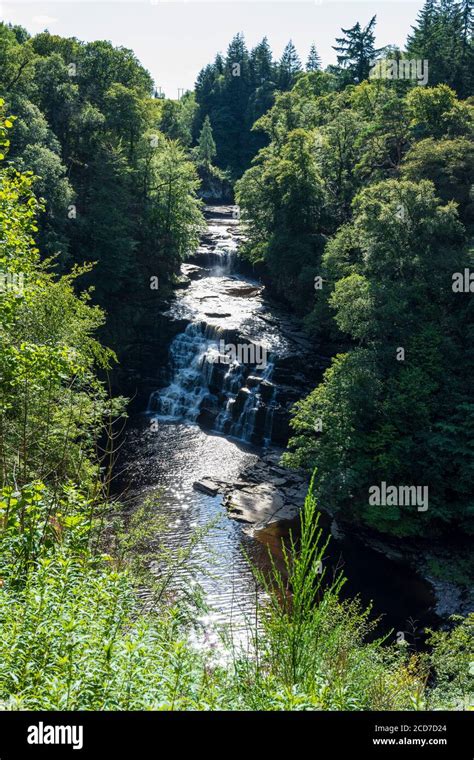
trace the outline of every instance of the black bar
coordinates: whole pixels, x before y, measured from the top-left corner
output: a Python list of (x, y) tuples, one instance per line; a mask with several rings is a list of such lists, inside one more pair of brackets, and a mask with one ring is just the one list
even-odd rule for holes
[[(25, 712), (0, 712), (0, 760), (16, 760), (21, 757), (92, 758), (129, 758), (136, 760), (175, 754), (182, 757), (186, 751), (224, 755), (241, 751), (245, 758), (261, 747), (266, 753), (275, 752), (279, 758), (288, 746), (294, 753), (309, 754), (311, 758), (322, 758), (333, 751), (336, 757), (448, 758), (452, 760), (473, 760), (473, 714), (469, 712), (298, 712), (207, 712), (182, 713), (159, 712)], [(43, 744), (29, 744), (28, 737), (33, 741), (43, 739)], [(58, 744), (45, 743), (51, 738), (56, 739)]]

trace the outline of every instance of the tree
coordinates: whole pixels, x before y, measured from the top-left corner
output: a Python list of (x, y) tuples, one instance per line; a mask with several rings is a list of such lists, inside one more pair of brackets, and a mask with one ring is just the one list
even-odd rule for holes
[(469, 103), (458, 100), (454, 91), (444, 84), (433, 87), (415, 87), (408, 94), (406, 100), (408, 108), (408, 113), (411, 118), (410, 125), (412, 132), (417, 138), (449, 136), (472, 136), (473, 130), (473, 119), (474, 109)]
[(418, 15), (417, 22), (407, 40), (407, 51), (410, 56), (427, 60), (429, 64), (429, 85), (446, 84), (455, 89), (462, 98), (472, 94), (474, 61), (474, 49), (472, 37), (472, 19), (473, 9), (472, 0), (426, 0), (425, 4)]
[(474, 200), (471, 189), (474, 184), (474, 146), (472, 141), (465, 137), (437, 139), (430, 137), (415, 143), (406, 155), (400, 168), (402, 177), (414, 181), (422, 179), (427, 179), (433, 182), (438, 195), (445, 203), (452, 200), (457, 203), (460, 217), (467, 228), (472, 229), (474, 222)]
[(311, 46), (309, 54), (306, 65), (306, 71), (316, 71), (321, 70), (321, 60), (316, 48), (314, 42)]
[[(32, 193), (33, 175), (19, 172), (4, 162), (8, 149), (7, 136), (14, 119), (5, 119), (4, 104), (0, 99), (0, 224), (2, 243), (0, 254), (0, 271), (8, 276), (7, 287), (3, 285), (0, 300), (0, 483), (19, 488), (39, 477), (56, 490), (75, 477), (85, 491), (92, 486), (94, 469), (87, 457), (93, 451), (102, 427), (106, 406), (108, 418), (116, 404), (105, 399), (105, 390), (95, 375), (95, 368), (108, 369), (113, 361), (113, 354), (95, 340), (92, 333), (103, 324), (103, 315), (98, 308), (90, 306), (88, 293), (76, 294), (78, 276), (84, 273), (84, 268), (76, 268), (73, 273), (59, 277), (51, 271), (51, 262), (42, 262), (33, 236), (37, 231), (36, 218), (43, 208)], [(15, 541), (22, 540), (19, 532)]]
[(171, 139), (180, 141), (182, 145), (189, 146), (192, 144), (192, 132), (193, 122), (195, 118), (197, 107), (194, 93), (186, 92), (179, 101), (173, 100), (162, 100), (159, 115), (159, 130)]
[(271, 81), (274, 77), (274, 66), (272, 58), (272, 53), (267, 39), (265, 36), (262, 41), (251, 51), (250, 58), (250, 65), (253, 81), (255, 88), (259, 87), (266, 82)]
[(279, 63), (279, 83), (280, 89), (285, 90), (290, 89), (294, 83), (297, 75), (302, 69), (302, 65), (295, 47), (291, 39), (286, 45)]
[[(12, 142), (9, 160), (20, 171), (33, 171), (32, 189), (45, 200), (45, 210), (38, 222), (38, 237), (43, 255), (53, 256), (62, 272), (71, 264), (96, 261), (98, 265), (83, 272), (83, 282), (94, 289), (94, 301), (108, 309), (107, 340), (123, 356), (135, 342), (136, 323), (149, 307), (149, 274), (160, 278), (160, 294), (154, 294), (153, 304), (165, 293), (183, 257), (195, 241), (201, 217), (196, 194), (198, 181), (191, 157), (176, 151), (176, 180), (166, 167), (171, 148), (160, 131), (161, 125), (184, 145), (190, 145), (195, 106), (193, 95), (188, 95), (174, 108), (154, 98), (152, 79), (130, 50), (115, 48), (108, 42), (83, 43), (76, 39), (65, 39), (45, 32), (31, 39), (0, 24), (0, 83), (6, 90), (9, 107), (16, 109), (18, 128)], [(149, 211), (151, 187), (167, 186), (166, 202), (159, 195), (166, 212), (153, 216)], [(143, 171), (143, 142), (148, 143), (148, 171)], [(175, 181), (177, 190), (170, 193), (168, 185)]]
[(257, 161), (236, 184), (236, 197), (243, 212), (243, 217), (248, 227), (248, 239), (246, 245), (246, 255), (253, 261), (259, 261), (266, 264), (278, 292), (288, 298), (297, 311), (302, 312), (313, 294), (311, 273), (316, 274), (322, 248), (322, 236), (318, 234), (321, 214), (324, 201), (322, 182), (316, 161), (313, 134), (297, 128), (289, 133), (286, 141), (279, 151), (274, 148), (261, 150)]
[(209, 116), (206, 116), (200, 133), (198, 142), (199, 148), (199, 159), (206, 165), (210, 165), (216, 153), (216, 145), (213, 136), (211, 124)]
[[(431, 183), (388, 180), (366, 188), (355, 198), (353, 221), (340, 229), (323, 253), (322, 279), (334, 283), (329, 302), (340, 330), (351, 338), (350, 350), (335, 357), (319, 387), (297, 406), (289, 462), (317, 469), (318, 497), (348, 519), (362, 522), (378, 530), (399, 536), (440, 534), (446, 524), (461, 524), (468, 530), (470, 509), (467, 493), (474, 475), (474, 463), (468, 454), (466, 425), (458, 427), (458, 443), (464, 459), (454, 478), (447, 463), (452, 443), (446, 420), (459, 418), (463, 407), (470, 419), (472, 410), (467, 383), (451, 365), (467, 336), (468, 304), (454, 303), (451, 285), (453, 272), (462, 270), (469, 260), (463, 231), (453, 204), (442, 206)], [(429, 510), (424, 513), (394, 504), (382, 508), (371, 505), (367, 494), (371, 484), (381, 483), (425, 483), (429, 491)], [(315, 420), (322, 420), (322, 432), (315, 432)], [(397, 355), (397, 347), (403, 347), (403, 361)]]
[(344, 36), (340, 38), (335, 38), (338, 45), (333, 47), (338, 53), (337, 57), (338, 63), (347, 73), (352, 81), (357, 82), (361, 82), (368, 77), (370, 69), (371, 63), (380, 51), (375, 49), (375, 39), (374, 30), (376, 22), (376, 16), (373, 16), (367, 25), (362, 29), (358, 21), (351, 29), (342, 29)]

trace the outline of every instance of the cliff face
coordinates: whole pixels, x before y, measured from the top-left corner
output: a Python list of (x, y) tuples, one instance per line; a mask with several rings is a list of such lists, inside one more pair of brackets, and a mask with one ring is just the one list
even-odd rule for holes
[(198, 173), (201, 180), (201, 186), (198, 195), (206, 204), (226, 204), (233, 203), (234, 196), (232, 184), (219, 170), (215, 170), (213, 166), (209, 169), (201, 165), (198, 169)]

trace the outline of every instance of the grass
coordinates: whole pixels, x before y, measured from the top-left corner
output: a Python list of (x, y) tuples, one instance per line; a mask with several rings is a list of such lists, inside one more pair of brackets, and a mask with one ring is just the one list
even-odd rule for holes
[(375, 624), (369, 609), (362, 608), (358, 600), (342, 601), (339, 594), (344, 578), (327, 579), (324, 564), (325, 547), (312, 488), (308, 494), (302, 514), (301, 537), (284, 550), (285, 573), (273, 566), (269, 576), (255, 569), (256, 580), (264, 588), (263, 602), (258, 611), (259, 625), (249, 631), (253, 647), (245, 652), (227, 642), (229, 656), (224, 665), (212, 649), (197, 651), (191, 644), (191, 629), (202, 610), (199, 594), (177, 596), (170, 583), (177, 563), (193, 567), (193, 551), (202, 534), (192, 539), (188, 556), (161, 557), (162, 572), (147, 578), (151, 590), (145, 607), (140, 597), (147, 557), (143, 550), (137, 567), (136, 546), (144, 547), (155, 529), (152, 506), (146, 505), (127, 524), (122, 536), (116, 531), (114, 554), (105, 554), (90, 537), (95, 528), (78, 493), (64, 495), (58, 504), (41, 483), (15, 494), (6, 488), (1, 501), (0, 640), (0, 704), (3, 709), (68, 710), (367, 710), (466, 709), (473, 689), (472, 620), (457, 620), (453, 631), (431, 633), (432, 650), (419, 656), (382, 640), (366, 641)]

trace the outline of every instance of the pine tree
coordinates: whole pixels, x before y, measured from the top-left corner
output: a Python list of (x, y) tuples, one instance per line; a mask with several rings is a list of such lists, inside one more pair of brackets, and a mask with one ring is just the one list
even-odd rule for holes
[(321, 70), (321, 60), (316, 48), (314, 42), (311, 46), (309, 54), (306, 65), (306, 71), (310, 72), (313, 71)]
[(443, 82), (456, 90), (461, 97), (466, 97), (472, 93), (474, 61), (474, 50), (472, 40), (472, 16), (473, 0), (438, 0), (426, 0), (425, 4), (420, 12), (412, 33), (407, 40), (407, 52), (410, 57), (429, 60), (429, 83), (432, 87)]
[(459, 89), (461, 96), (467, 96), (473, 94), (474, 76), (474, 54), (473, 31), (473, 14), (474, 0), (461, 0), (459, 8), (460, 12), (461, 28), (461, 53), (460, 57), (461, 71), (463, 78), (462, 86)]
[(433, 36), (437, 18), (437, 13), (436, 0), (426, 0), (426, 1), (416, 20), (416, 25), (412, 26), (413, 32), (407, 39), (407, 50), (409, 51), (427, 47)]
[(216, 145), (213, 137), (212, 128), (209, 116), (206, 116), (199, 136), (199, 157), (203, 162), (204, 164), (208, 165), (212, 164), (212, 160), (216, 154)]
[(380, 50), (376, 50), (374, 46), (375, 42), (374, 30), (376, 22), (376, 16), (373, 16), (365, 28), (362, 29), (358, 21), (351, 29), (341, 29), (344, 35), (342, 38), (335, 38), (338, 45), (333, 47), (338, 53), (337, 59), (340, 66), (347, 70), (352, 79), (356, 82), (360, 82), (368, 78), (371, 63), (376, 57)]
[(225, 73), (226, 77), (235, 83), (237, 82), (240, 86), (247, 80), (249, 71), (249, 57), (248, 52), (243, 35), (240, 33), (235, 35), (228, 47), (225, 62)]
[(272, 53), (267, 39), (265, 36), (262, 41), (251, 51), (250, 59), (250, 63), (252, 75), (252, 80), (255, 87), (258, 87), (264, 83), (272, 80), (274, 71)]
[(303, 69), (296, 49), (292, 41), (290, 39), (284, 50), (279, 63), (279, 83), (280, 89), (286, 90), (291, 88), (295, 82), (296, 76)]
[(220, 74), (224, 73), (225, 66), (225, 62), (223, 57), (221, 53), (218, 53), (215, 58), (213, 66), (215, 72), (220, 75)]

